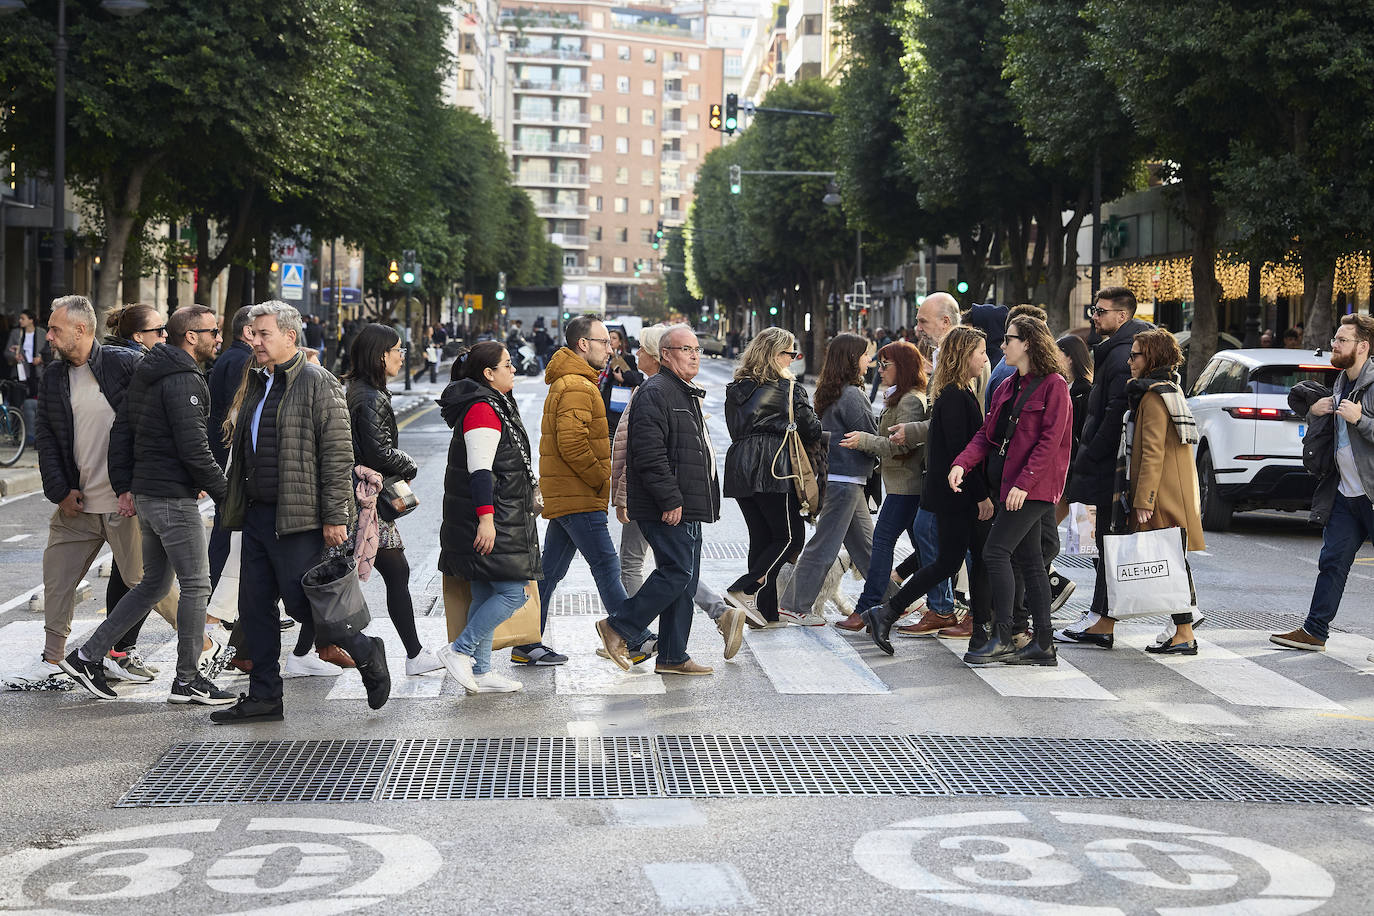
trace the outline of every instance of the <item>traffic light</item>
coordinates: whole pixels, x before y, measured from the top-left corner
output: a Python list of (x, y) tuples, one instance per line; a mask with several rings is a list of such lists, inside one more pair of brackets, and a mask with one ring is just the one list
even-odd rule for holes
[(965, 294), (969, 292), (970, 287), (967, 281), (960, 280), (957, 284), (956, 289), (958, 293)]
[(400, 271), (398, 261), (394, 259), (390, 260), (387, 275), (388, 283), (395, 284), (400, 281)]
[(411, 249), (403, 250), (401, 281), (408, 285), (413, 285), (416, 280), (416, 273), (415, 264), (416, 262), (415, 251)]
[(731, 165), (729, 171), (730, 193), (736, 195), (741, 194), (742, 184), (742, 171), (740, 165)]
[(714, 130), (721, 130), (723, 125), (722, 108), (721, 104), (710, 104), (708, 123), (710, 128)]
[(654, 250), (659, 250), (664, 234), (664, 224), (663, 220), (658, 220), (657, 226), (652, 245)]
[(506, 274), (502, 271), (498, 273), (498, 284), (495, 296), (496, 301), (504, 301), (506, 298)]
[(724, 131), (729, 134), (733, 134), (738, 125), (738, 97), (736, 93), (731, 93), (726, 96), (724, 115)]
[(778, 308), (775, 304), (774, 306), (770, 306), (769, 311), (769, 315), (776, 316), (778, 313)]

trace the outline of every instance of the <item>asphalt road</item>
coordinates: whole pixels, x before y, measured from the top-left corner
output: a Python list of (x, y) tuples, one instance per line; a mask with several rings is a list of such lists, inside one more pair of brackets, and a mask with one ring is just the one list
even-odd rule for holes
[[(228, 729), (210, 725), (205, 712), (164, 703), (172, 633), (156, 616), (146, 626), (143, 651), (164, 663), (159, 682), (104, 704), (78, 692), (5, 691), (0, 697), (0, 910), (85, 913), (386, 912), (562, 911), (1132, 913), (1368, 913), (1374, 812), (1366, 805), (1312, 803), (1320, 798), (1374, 795), (1369, 756), (1322, 753), (1326, 747), (1373, 751), (1374, 702), (1363, 656), (1374, 649), (1374, 550), (1362, 549), (1328, 654), (1272, 651), (1266, 640), (1270, 615), (1300, 615), (1309, 600), (1321, 536), (1292, 515), (1254, 512), (1209, 542), (1194, 568), (1203, 607), (1215, 618), (1198, 632), (1207, 643), (1198, 658), (1164, 664), (1140, 651), (1158, 627), (1123, 624), (1117, 649), (1065, 648), (1060, 669), (1005, 674), (969, 671), (942, 640), (902, 640), (893, 659), (833, 628), (762, 631), (726, 663), (713, 625), (697, 616), (692, 656), (717, 668), (714, 677), (675, 681), (644, 672), (624, 675), (592, 657), (595, 590), (585, 564), (576, 560), (554, 606), (551, 641), (574, 659), (562, 669), (500, 668), (526, 683), (520, 695), (469, 697), (437, 675), (407, 680), (393, 658), (397, 690), (384, 710), (368, 711), (355, 674), (288, 681), (286, 722)], [(618, 755), (640, 736), (696, 736), (710, 752), (694, 763), (655, 745), (660, 782), (628, 798), (500, 798), (514, 783), (487, 783), (489, 798), (233, 804), (114, 808), (172, 746), (190, 742), (361, 740), (404, 743), (412, 758), (391, 757), (386, 779), (462, 739), (574, 739), (576, 773), (594, 772), (610, 758), (633, 770), (647, 761)], [(39, 582), (49, 506), (40, 495), (0, 503), (0, 671), (31, 669), (42, 627), (25, 602)], [(420, 510), (402, 521), (418, 615), (427, 642), (443, 640), (435, 566), (447, 429), (428, 403), (410, 403), (400, 442), (420, 462)], [(721, 588), (737, 573), (747, 532), (730, 501), (709, 534), (703, 576)], [(226, 766), (183, 769), (160, 786), (167, 791), (237, 792), (274, 771)], [(940, 779), (958, 795), (862, 794), (925, 773), (943, 739), (952, 742)], [(719, 457), (726, 452), (722, 396), (732, 365), (708, 361), (701, 374)], [(527, 427), (537, 439), (543, 383), (522, 378), (516, 392)], [(828, 736), (746, 753), (718, 736)], [(1138, 798), (1169, 779), (1171, 762), (1187, 757), (1194, 768), (1173, 798)], [(76, 631), (93, 626), (104, 608), (102, 579), (78, 610)], [(340, 766), (332, 781), (351, 785), (373, 765), (361, 757)], [(367, 585), (381, 635), (388, 636), (380, 580)], [(1214, 778), (1254, 801), (1206, 799)], [(510, 744), (488, 772), (506, 776), (521, 746)], [(559, 785), (555, 753), (530, 784)], [(1091, 588), (1089, 569), (1064, 568), (1080, 584), (1074, 608)], [(1211, 772), (1188, 755), (1225, 745)], [(1142, 764), (1133, 747), (1166, 748), (1167, 754)], [(682, 797), (667, 797), (672, 774), (684, 779)], [(975, 737), (1035, 740), (976, 745)]]

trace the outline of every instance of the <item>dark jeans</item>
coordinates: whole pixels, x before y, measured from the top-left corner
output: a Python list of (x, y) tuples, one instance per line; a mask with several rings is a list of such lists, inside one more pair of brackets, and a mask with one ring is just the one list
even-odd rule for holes
[(1329, 518), (1323, 531), (1323, 543), (1318, 562), (1318, 574), (1308, 614), (1302, 628), (1314, 638), (1325, 640), (1329, 638), (1329, 626), (1338, 611), (1352, 564), (1359, 549), (1366, 540), (1374, 541), (1374, 509), (1368, 496), (1347, 497), (1337, 493)]
[[(915, 528), (916, 517), (920, 507), (920, 495), (893, 494), (888, 493), (883, 500), (874, 530), (870, 564), (866, 573), (865, 586), (855, 605), (855, 610), (861, 612), (879, 604), (884, 598), (891, 583), (891, 576), (895, 546), (901, 535), (906, 532), (917, 553), (921, 553)], [(923, 556), (923, 561), (930, 559)]]
[(922, 566), (898, 591), (889, 604), (894, 610), (903, 611), (933, 586), (954, 576), (965, 559), (969, 558), (970, 608), (976, 628), (992, 622), (991, 596), (985, 557), (985, 546), (991, 527), (991, 521), (979, 521), (975, 512), (957, 512), (936, 513), (938, 525), (938, 553), (932, 561)]
[(771, 621), (778, 620), (778, 598), (776, 584), (778, 574), (784, 563), (795, 562), (803, 547), (805, 537), (804, 524), (794, 492), (790, 489), (782, 493), (757, 493), (737, 499), (749, 533), (748, 571), (729, 586), (728, 590), (755, 596), (757, 609), (764, 618)]
[(1016, 580), (1013, 567), (1019, 572), (1024, 583), (1027, 608), (1034, 622), (1035, 639), (1042, 648), (1048, 648), (1052, 640), (1049, 582), (1042, 553), (1041, 530), (1044, 514), (1053, 512), (1055, 504), (1045, 501), (1027, 500), (1020, 510), (1008, 511), (1004, 503), (999, 505), (983, 552), (992, 593), (992, 603), (997, 622), (1008, 629), (1012, 627), (1015, 608)]
[(212, 594), (217, 586), (231, 551), (231, 532), (221, 526), (219, 509), (217, 505), (212, 526), (209, 537), (208, 548), (210, 568), (211, 590)]
[(634, 595), (625, 602), (620, 612), (610, 615), (611, 626), (633, 646), (637, 645), (643, 633), (656, 618), (660, 619), (658, 658), (663, 664), (678, 665), (688, 660), (687, 645), (690, 633), (695, 593), (699, 576), (702, 538), (701, 522), (685, 522), (675, 525), (650, 520), (637, 523), (654, 553), (656, 567)]
[[(546, 629), (548, 611), (553, 592), (566, 573), (575, 554), (580, 553), (587, 562), (607, 614), (615, 615), (628, 598), (620, 579), (619, 556), (609, 534), (607, 512), (592, 511), (565, 515), (549, 520), (543, 545), (542, 562), (543, 577), (538, 586), (541, 608), (541, 635)], [(529, 651), (537, 644), (516, 647), (517, 651)]]
[[(318, 529), (281, 536), (275, 534), (276, 504), (249, 503), (245, 509), (242, 532), (241, 557), (242, 562), (238, 597), (239, 621), (247, 657), (252, 662), (249, 696), (262, 700), (279, 700), (284, 693), (279, 663), (281, 633), (276, 603), (281, 600), (288, 615), (301, 624), (303, 643), (307, 632), (313, 637), (313, 614), (301, 583), (303, 574), (318, 563), (324, 548), (323, 531)], [(360, 632), (338, 642), (358, 664), (363, 664), (371, 658), (374, 649), (369, 639)]]

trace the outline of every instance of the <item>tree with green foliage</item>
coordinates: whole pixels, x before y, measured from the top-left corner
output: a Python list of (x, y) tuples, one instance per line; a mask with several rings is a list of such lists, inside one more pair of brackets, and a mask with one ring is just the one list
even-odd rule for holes
[(684, 314), (696, 314), (704, 301), (689, 290), (687, 281), (688, 275), (686, 268), (688, 255), (688, 250), (685, 232), (678, 228), (670, 228), (665, 231), (662, 261), (664, 271), (665, 307), (669, 310), (675, 310)]

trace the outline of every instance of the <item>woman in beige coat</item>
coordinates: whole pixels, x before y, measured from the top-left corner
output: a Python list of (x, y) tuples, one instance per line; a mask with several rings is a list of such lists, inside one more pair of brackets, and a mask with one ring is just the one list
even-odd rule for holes
[[(1117, 497), (1113, 529), (1129, 533), (1175, 527), (1182, 530), (1185, 551), (1205, 550), (1200, 514), (1199, 487), (1193, 450), (1198, 435), (1183, 393), (1174, 377), (1183, 357), (1172, 334), (1162, 328), (1135, 334), (1129, 358), (1132, 380), (1127, 384), (1128, 412), (1123, 435), (1127, 438), (1129, 469), (1122, 481), (1119, 467), (1118, 483), (1125, 498)], [(1176, 631), (1170, 638), (1145, 650), (1157, 654), (1197, 655), (1197, 646), (1192, 627), (1192, 612), (1172, 615)], [(1084, 631), (1064, 631), (1076, 641), (1111, 648), (1115, 620), (1106, 615)]]

